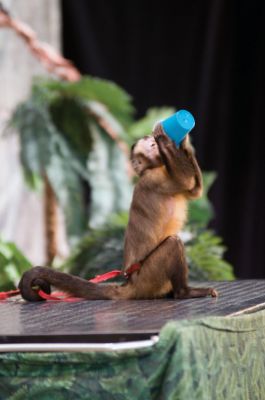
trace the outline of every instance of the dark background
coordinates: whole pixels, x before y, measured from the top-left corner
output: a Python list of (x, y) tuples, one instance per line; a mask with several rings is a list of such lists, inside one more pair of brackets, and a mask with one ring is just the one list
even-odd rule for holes
[(63, 30), (63, 43), (64, 55), (73, 61), (82, 72), (113, 80), (123, 87), (133, 96), (139, 117), (143, 115), (148, 107), (167, 105), (188, 109), (194, 114), (196, 121), (193, 139), (201, 169), (218, 171), (218, 178), (210, 194), (217, 215), (211, 226), (222, 236), (229, 249), (225, 257), (234, 265), (237, 276), (243, 278), (265, 278), (264, 209), (265, 205), (264, 186), (264, 149), (262, 141), (264, 135), (265, 93), (264, 77), (265, 69), (265, 1), (244, 1), (220, 0), (198, 1), (194, 0), (153, 2), (144, 0), (125, 1), (97, 0), (62, 0)]

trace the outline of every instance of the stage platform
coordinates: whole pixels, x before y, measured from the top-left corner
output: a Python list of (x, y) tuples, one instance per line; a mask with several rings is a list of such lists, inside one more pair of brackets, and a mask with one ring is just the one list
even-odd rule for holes
[(169, 399), (173, 400), (238, 399), (265, 400), (265, 280), (248, 280), (244, 281), (203, 283), (215, 286), (219, 291), (219, 297), (177, 301), (172, 299), (141, 301), (85, 301), (77, 303), (59, 303), (53, 302), (27, 303), (18, 298), (0, 302), (0, 400), (13, 399), (20, 400), (29, 399), (48, 400), (69, 399), (82, 400), (86, 399), (101, 400), (154, 400)]
[[(12, 351), (12, 344), (48, 344), (73, 343), (77, 344), (94, 343), (108, 343), (136, 341), (145, 341), (157, 335), (165, 324), (170, 321), (188, 320), (211, 316), (228, 316), (257, 310), (265, 308), (265, 280), (238, 280), (230, 282), (199, 282), (196, 286), (213, 286), (219, 291), (219, 298), (211, 298), (211, 297), (186, 300), (167, 299), (138, 301), (83, 301), (75, 303), (66, 303), (53, 301), (34, 303), (28, 303), (17, 297), (4, 302), (0, 302), (0, 351)], [(34, 347), (26, 347), (34, 352)], [(23, 346), (18, 351), (23, 351)], [(15, 349), (19, 349), (16, 345)]]

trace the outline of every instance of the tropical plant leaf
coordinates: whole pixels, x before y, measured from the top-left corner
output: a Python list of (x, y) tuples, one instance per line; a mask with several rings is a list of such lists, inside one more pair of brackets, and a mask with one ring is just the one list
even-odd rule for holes
[(6, 242), (0, 239), (0, 290), (4, 290), (13, 289), (17, 284), (20, 279), (23, 272), (27, 270), (31, 265), (29, 261), (16, 246), (13, 242)]
[(71, 150), (77, 154), (79, 158), (86, 159), (92, 147), (92, 138), (90, 133), (89, 116), (83, 102), (75, 98), (64, 97), (60, 97), (51, 103), (49, 109), (54, 123), (60, 133), (62, 134)]
[(56, 80), (41, 81), (41, 84), (50, 91), (54, 91), (63, 96), (70, 96), (88, 101), (97, 101), (105, 105), (108, 109), (125, 127), (132, 122), (132, 115), (134, 110), (131, 97), (126, 92), (113, 82), (93, 77), (86, 76), (76, 82), (63, 82)]
[(173, 114), (176, 110), (174, 108), (170, 107), (163, 107), (159, 108), (151, 108), (149, 109), (144, 117), (131, 124), (127, 132), (131, 140), (135, 140), (147, 135), (151, 134), (153, 128), (156, 122), (160, 121), (168, 117)]
[(87, 206), (84, 201), (82, 181), (81, 182), (80, 174), (77, 174), (71, 163), (67, 157), (63, 157), (58, 148), (58, 152), (55, 151), (52, 156), (49, 164), (46, 168), (46, 173), (53, 188), (57, 198), (63, 210), (65, 218), (68, 237), (70, 244), (76, 243), (76, 242), (85, 232), (87, 228)]
[(78, 152), (72, 151), (63, 135), (53, 123), (52, 119), (46, 104), (34, 98), (29, 101), (24, 103), (18, 107), (13, 115), (11, 123), (18, 129), (20, 135), (21, 145), (21, 161), (26, 179), (35, 189), (37, 177), (37, 183), (46, 171), (55, 193), (65, 213), (67, 230), (70, 239), (76, 238), (84, 233), (87, 225), (87, 215), (82, 197), (82, 186), (80, 178), (88, 180), (88, 175), (86, 167), (86, 162), (80, 157)]
[(95, 230), (88, 231), (88, 235), (81, 240), (73, 252), (70, 257), (62, 267), (63, 270), (75, 274), (84, 278), (88, 279), (100, 274), (116, 269), (121, 269), (123, 264), (123, 240), (125, 227), (120, 226), (105, 226), (104, 228)]
[[(115, 134), (116, 138), (121, 139), (125, 142), (128, 142), (128, 136), (127, 132), (125, 132), (124, 126), (115, 117), (104, 105), (96, 101), (88, 101), (84, 104), (87, 110), (90, 117), (91, 118), (93, 118), (95, 123), (99, 125), (99, 124), (98, 120), (105, 121), (103, 122), (107, 123), (109, 129)], [(106, 132), (107, 135), (110, 136), (109, 132)]]
[(27, 182), (34, 183), (33, 176), (41, 176), (43, 171), (50, 162), (51, 157), (53, 153), (53, 147), (54, 141), (52, 140), (54, 135), (58, 134), (56, 129), (51, 120), (47, 107), (31, 98), (27, 101), (19, 105), (14, 112), (11, 119), (10, 124), (18, 130), (21, 144), (20, 158), (26, 178)]
[(91, 209), (90, 226), (94, 228), (104, 225), (111, 214), (125, 210), (128, 210), (131, 199), (132, 191), (132, 186), (129, 178), (126, 172), (126, 157), (117, 146), (115, 142), (97, 125), (93, 123), (92, 132), (94, 145), (88, 160), (88, 170), (90, 178), (91, 192)]
[[(209, 230), (204, 230), (196, 235), (193, 240), (186, 244), (186, 252), (191, 271), (194, 269), (195, 274), (197, 274), (196, 278), (203, 281), (206, 277), (210, 280), (232, 280), (235, 278), (232, 267), (229, 263), (222, 259), (226, 248), (222, 243), (222, 239)], [(201, 270), (202, 274), (199, 277)]]

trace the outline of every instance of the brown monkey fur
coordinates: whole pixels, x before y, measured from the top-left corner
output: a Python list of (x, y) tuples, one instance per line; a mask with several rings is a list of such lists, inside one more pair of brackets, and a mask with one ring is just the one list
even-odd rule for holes
[(197, 297), (203, 297), (209, 295), (215, 297), (218, 293), (212, 288), (192, 288), (188, 286), (188, 268), (185, 257), (184, 246), (177, 235), (184, 225), (187, 214), (187, 200), (199, 197), (202, 192), (202, 179), (201, 172), (194, 155), (188, 136), (183, 140), (179, 149), (164, 133), (159, 123), (154, 129), (153, 136), (148, 136), (141, 139), (132, 147), (131, 158), (132, 165), (139, 178), (134, 190), (133, 198), (130, 210), (129, 221), (125, 234), (124, 253), (124, 266), (125, 272), (132, 264), (141, 263), (141, 268), (130, 275), (126, 283), (122, 285), (101, 285), (92, 283), (75, 276), (55, 271), (47, 267), (36, 267), (24, 273), (19, 285), (22, 295), (26, 300), (33, 301), (42, 300), (33, 287), (38, 286), (49, 293), (52, 285), (75, 296), (91, 300), (102, 299), (151, 299), (163, 297), (171, 293), (174, 297), (179, 299)]

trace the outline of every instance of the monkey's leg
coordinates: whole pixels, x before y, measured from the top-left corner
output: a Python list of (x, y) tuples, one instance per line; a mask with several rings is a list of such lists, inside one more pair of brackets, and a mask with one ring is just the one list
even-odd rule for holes
[[(204, 297), (208, 295), (216, 296), (216, 291), (212, 288), (190, 288), (188, 285), (188, 268), (185, 257), (184, 247), (180, 239), (176, 236), (170, 236), (160, 244), (155, 251), (152, 252), (143, 263), (139, 273), (135, 272), (130, 278), (128, 284), (120, 292), (116, 298), (147, 299), (161, 298), (173, 291), (175, 298), (183, 299), (195, 297)], [(128, 296), (126, 297), (119, 297), (121, 296)]]
[(174, 242), (174, 250), (172, 250), (172, 257), (174, 257), (174, 261), (172, 258), (172, 265), (169, 270), (170, 278), (172, 284), (174, 297), (177, 299), (185, 299), (210, 296), (215, 297), (218, 295), (217, 291), (213, 288), (194, 288), (188, 286), (188, 267), (185, 256), (185, 249), (183, 244), (177, 236), (173, 236), (169, 239)]

